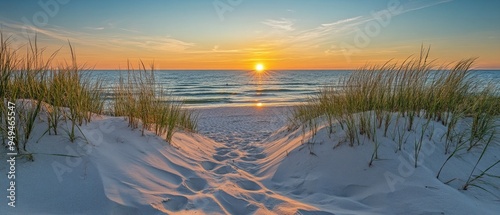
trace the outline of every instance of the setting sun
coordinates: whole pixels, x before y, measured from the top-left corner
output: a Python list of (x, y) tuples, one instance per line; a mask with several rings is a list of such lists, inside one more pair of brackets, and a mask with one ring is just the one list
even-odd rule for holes
[(264, 71), (265, 68), (263, 64), (259, 63), (260, 64), (256, 64), (255, 69), (257, 72), (261, 72)]

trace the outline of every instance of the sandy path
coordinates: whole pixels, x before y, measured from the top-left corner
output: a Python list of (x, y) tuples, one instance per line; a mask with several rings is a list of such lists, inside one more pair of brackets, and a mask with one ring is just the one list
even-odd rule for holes
[(231, 145), (244, 145), (255, 142), (260, 142), (266, 138), (286, 124), (289, 107), (223, 107), (217, 108), (196, 109), (195, 112), (200, 115), (198, 124), (200, 133), (218, 142), (225, 143)]
[(259, 147), (260, 143), (280, 128), (286, 125), (290, 107), (220, 107), (222, 108), (199, 109), (195, 111), (199, 116), (199, 132), (204, 135), (212, 139), (225, 145), (225, 147), (217, 148), (217, 152), (213, 157), (216, 161), (225, 162), (230, 166), (245, 170), (247, 173), (254, 173), (257, 166), (254, 161), (264, 158), (266, 154), (262, 154), (263, 148)]
[(286, 208), (293, 208), (312, 209), (309, 205), (298, 202), (275, 192), (265, 187), (254, 173), (261, 167), (256, 163), (267, 156), (263, 152), (262, 142), (272, 134), (287, 123), (287, 116), (290, 107), (220, 107), (222, 108), (201, 109), (195, 110), (199, 115), (198, 132), (224, 145), (216, 148), (216, 152), (213, 156), (214, 162), (207, 162), (206, 166), (219, 186), (214, 194), (216, 200), (226, 213), (235, 214), (245, 214), (258, 212), (284, 214), (293, 213)]

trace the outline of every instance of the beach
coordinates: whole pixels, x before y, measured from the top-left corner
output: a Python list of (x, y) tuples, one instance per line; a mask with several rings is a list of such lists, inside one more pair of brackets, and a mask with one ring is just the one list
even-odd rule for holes
[(227, 0), (199, 1), (90, 1), (38, 0), (0, 2), (0, 209), (0, 215), (301, 215), (499, 215), (500, 209), (500, 31), (498, 27), (500, 1), (400, 0), (359, 2), (326, 0), (301, 1)]
[[(94, 116), (94, 121), (81, 128), (88, 142), (69, 143), (65, 137), (49, 135), (29, 145), (34, 161), (18, 160), (16, 182), (16, 209), (0, 204), (0, 209), (8, 214), (117, 214), (349, 214), (492, 214), (499, 209), (497, 199), (478, 189), (468, 191), (458, 190), (455, 183), (445, 184), (435, 178), (435, 174), (440, 162), (447, 157), (434, 155), (442, 152), (442, 148), (426, 149), (420, 167), (413, 169), (410, 163), (411, 148), (395, 153), (395, 146), (385, 145), (380, 150), (381, 159), (372, 166), (368, 166), (372, 145), (367, 143), (352, 148), (342, 143), (342, 132), (330, 134), (326, 128), (320, 128), (313, 138), (311, 132), (289, 129), (285, 122), (288, 107), (197, 108), (199, 116), (199, 133), (177, 132), (169, 144), (149, 131), (143, 137), (139, 131), (130, 129), (123, 117)], [(452, 162), (444, 174), (445, 178), (461, 173), (460, 169), (474, 162), (472, 157), (465, 156)], [(45, 130), (39, 120), (34, 136), (39, 136)], [(494, 160), (500, 147), (496, 144), (488, 160)], [(436, 124), (436, 133), (443, 132), (444, 128)], [(2, 165), (2, 175), (8, 170)]]

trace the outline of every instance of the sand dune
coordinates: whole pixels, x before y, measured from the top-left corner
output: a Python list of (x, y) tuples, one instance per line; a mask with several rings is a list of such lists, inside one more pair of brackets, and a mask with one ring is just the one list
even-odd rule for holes
[[(200, 109), (200, 134), (181, 132), (175, 133), (171, 145), (151, 132), (142, 137), (140, 131), (130, 129), (124, 119), (119, 117), (97, 116), (93, 122), (81, 127), (86, 140), (82, 138), (71, 144), (64, 135), (52, 136), (46, 135), (37, 142), (36, 138), (28, 144), (30, 152), (34, 152), (34, 162), (18, 161), (17, 196), (17, 208), (11, 208), (4, 204), (0, 205), (1, 214), (497, 214), (500, 210), (499, 198), (479, 189), (459, 190), (475, 161), (466, 153), (448, 163), (439, 181), (435, 174), (446, 157), (441, 146), (439, 135), (445, 128), (437, 123), (433, 124), (436, 134), (424, 143), (429, 147), (422, 149), (422, 161), (416, 169), (412, 167), (411, 153), (413, 149), (409, 146), (398, 152), (391, 137), (379, 137), (382, 141), (379, 158), (372, 166), (367, 166), (374, 146), (367, 140), (358, 146), (350, 147), (344, 143), (344, 134), (339, 128), (333, 133), (321, 127), (314, 137), (311, 132), (303, 133), (303, 129), (291, 130), (286, 127), (286, 108), (243, 108)], [(480, 165), (480, 169), (497, 158), (500, 147), (496, 144)], [(40, 137), (46, 129), (46, 124), (39, 120), (33, 137)], [(500, 194), (498, 189), (489, 186), (494, 194)], [(500, 168), (495, 168), (492, 173), (500, 175)], [(6, 175), (6, 170), (2, 164), (1, 174)], [(449, 185), (442, 183), (455, 178)], [(77, 157), (57, 156), (61, 154)]]

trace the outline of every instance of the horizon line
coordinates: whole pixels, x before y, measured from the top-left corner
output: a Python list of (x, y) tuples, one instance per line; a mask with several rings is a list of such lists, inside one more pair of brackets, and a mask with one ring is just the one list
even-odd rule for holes
[[(256, 71), (253, 69), (190, 69), (185, 68), (173, 69), (156, 69), (155, 67), (154, 71)], [(310, 68), (312, 69), (274, 69), (264, 70), (267, 71), (340, 71), (353, 70), (357, 70), (361, 68), (346, 68), (324, 69), (316, 69)], [(83, 70), (105, 71), (130, 71), (128, 69), (98, 69), (94, 68), (92, 69), (83, 69)], [(473, 71), (479, 70), (484, 71), (500, 71), (500, 67), (498, 68), (475, 68), (469, 69)], [(140, 69), (132, 69), (131, 71), (143, 71)], [(439, 69), (432, 69), (435, 70), (441, 70)], [(148, 72), (151, 69), (147, 69)]]

